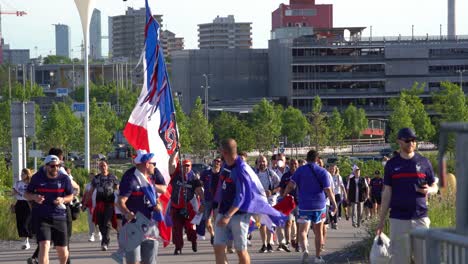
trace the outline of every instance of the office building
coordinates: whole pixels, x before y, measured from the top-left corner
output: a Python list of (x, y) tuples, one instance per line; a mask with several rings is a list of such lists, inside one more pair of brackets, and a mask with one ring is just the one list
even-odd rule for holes
[(102, 38), (101, 25), (101, 13), (98, 9), (94, 9), (93, 12), (91, 19), (90, 26), (90, 43), (89, 41), (90, 49), (90, 58), (93, 60), (98, 60), (102, 58), (102, 47), (101, 42)]
[(226, 17), (216, 17), (212, 23), (202, 24), (198, 24), (199, 40), (199, 49), (224, 49), (229, 48), (233, 49), (235, 48), (248, 49), (252, 47), (252, 37), (251, 29), (252, 31), (251, 23), (236, 23), (233, 14)]
[(58, 56), (63, 56), (69, 58), (70, 58), (71, 42), (71, 40), (70, 27), (66, 25), (60, 24), (56, 24), (55, 27), (56, 52), (57, 57)]
[(165, 30), (161, 31), (160, 41), (162, 48), (163, 48), (165, 57), (172, 57), (172, 53), (175, 51), (182, 50), (184, 49), (184, 39), (180, 37), (176, 37), (176, 34), (168, 30)]

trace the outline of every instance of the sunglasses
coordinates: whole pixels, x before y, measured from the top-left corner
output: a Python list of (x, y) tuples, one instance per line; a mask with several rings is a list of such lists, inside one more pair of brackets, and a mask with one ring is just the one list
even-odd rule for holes
[(413, 139), (399, 139), (402, 141), (406, 143), (415, 142), (416, 142), (416, 139), (412, 138)]
[(151, 162), (153, 163), (149, 163), (152, 164), (155, 168), (156, 166), (156, 162)]
[(218, 159), (215, 159), (214, 162), (219, 163), (222, 161)]
[(62, 166), (58, 164), (59, 165), (47, 165), (51, 168), (58, 168)]

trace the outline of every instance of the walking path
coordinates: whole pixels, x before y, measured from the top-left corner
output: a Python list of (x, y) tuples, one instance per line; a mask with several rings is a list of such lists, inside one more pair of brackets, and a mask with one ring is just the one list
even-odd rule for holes
[[(355, 258), (355, 252), (347, 252), (342, 250), (347, 246), (362, 239), (365, 233), (365, 229), (356, 229), (351, 226), (351, 221), (347, 221), (343, 219), (340, 223), (339, 230), (334, 230), (328, 229), (325, 251), (323, 255), (327, 263), (364, 263), (364, 261)], [(105, 252), (101, 251), (99, 242), (88, 242), (86, 234), (80, 234), (72, 237), (71, 250), (71, 260), (72, 264), (86, 264), (90, 263), (109, 264), (116, 264), (109, 256), (116, 250), (115, 235), (112, 237), (109, 251)], [(158, 263), (182, 264), (191, 263), (214, 263), (214, 259), (213, 250), (208, 240), (204, 241), (199, 241), (197, 253), (192, 252), (190, 242), (186, 243), (182, 255), (176, 256), (172, 255), (174, 250), (173, 244), (165, 248), (160, 247), (158, 257)], [(257, 253), (261, 246), (258, 230), (253, 233), (252, 246), (248, 248), (251, 255), (252, 263), (289, 263), (287, 264), (301, 263), (302, 253), (290, 252)], [(20, 242), (16, 241), (0, 241), (0, 263), (9, 264), (26, 263), (26, 259), (31, 256), (36, 245), (31, 243), (31, 249), (24, 251), (20, 249)], [(314, 252), (313, 232), (310, 232), (309, 239), (309, 251)], [(237, 263), (237, 258), (235, 254), (228, 254), (229, 263)], [(56, 255), (52, 249), (51, 258), (51, 263), (58, 263)], [(308, 262), (313, 264), (313, 257), (311, 257)]]

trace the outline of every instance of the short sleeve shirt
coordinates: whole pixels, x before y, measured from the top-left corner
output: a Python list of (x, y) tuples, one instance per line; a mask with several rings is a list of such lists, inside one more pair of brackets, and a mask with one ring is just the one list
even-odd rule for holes
[(290, 180), (296, 183), (297, 192), (298, 204), (300, 210), (322, 210), (326, 205), (326, 199), (324, 191), (324, 188), (330, 188), (330, 181), (328, 176), (328, 172), (324, 169), (313, 163), (309, 163), (305, 165), (298, 168)]
[[(95, 188), (96, 192), (96, 202), (114, 202), (114, 194), (113, 196), (114, 191), (119, 184), (119, 181), (115, 175), (111, 174), (109, 174), (106, 176), (99, 174), (93, 180), (91, 184)], [(108, 188), (112, 190), (112, 194), (107, 197), (103, 196), (103, 190), (105, 189)]]
[(384, 184), (392, 187), (392, 194), (390, 204), (390, 218), (393, 218), (402, 220), (419, 219), (427, 216), (427, 210), (426, 195), (415, 191), (416, 186), (425, 184), (432, 185), (435, 181), (433, 170), (430, 161), (416, 152), (415, 154), (411, 159), (407, 160), (397, 156), (388, 161), (385, 167)]

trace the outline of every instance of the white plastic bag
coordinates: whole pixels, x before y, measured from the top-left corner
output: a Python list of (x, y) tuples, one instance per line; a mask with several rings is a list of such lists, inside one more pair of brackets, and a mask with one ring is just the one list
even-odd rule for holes
[(390, 262), (390, 257), (391, 257), (389, 249), (390, 243), (390, 239), (383, 233), (381, 233), (380, 236), (376, 236), (373, 243), (370, 254), (370, 263), (373, 264), (386, 264)]

